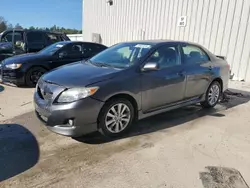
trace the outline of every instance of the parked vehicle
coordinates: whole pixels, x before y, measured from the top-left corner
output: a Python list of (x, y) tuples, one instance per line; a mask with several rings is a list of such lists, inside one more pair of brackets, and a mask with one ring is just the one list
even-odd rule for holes
[(10, 29), (12, 30), (7, 30), (1, 33), (0, 36), (0, 61), (4, 60), (6, 58), (21, 54), (28, 53), (37, 52), (50, 45), (57, 42), (62, 41), (69, 41), (70, 39), (63, 33), (54, 32), (38, 30)]
[[(106, 46), (97, 43), (81, 42), (64, 41), (62, 42), (55, 43), (45, 48), (37, 53), (32, 53), (20, 55), (5, 59), (2, 63), (0, 77), (2, 74), (2, 82), (10, 82), (16, 84), (17, 86), (21, 86), (26, 85), (31, 87), (35, 86), (37, 82), (41, 75), (48, 71), (63, 65), (89, 58), (107, 48)], [(66, 77), (70, 75), (64, 75)]]
[(160, 113), (192, 104), (199, 103), (205, 108), (212, 108), (217, 104), (221, 93), (227, 89), (229, 77), (229, 64), (224, 60), (217, 57), (203, 47), (199, 45), (191, 43), (174, 41), (138, 41), (117, 44), (107, 49), (86, 61), (65, 66), (42, 76), (37, 85), (36, 91), (34, 95), (35, 109), (38, 118), (46, 124), (48, 129), (60, 134), (75, 137), (99, 130), (104, 135), (110, 137), (119, 136), (123, 134), (132, 126), (134, 121)]

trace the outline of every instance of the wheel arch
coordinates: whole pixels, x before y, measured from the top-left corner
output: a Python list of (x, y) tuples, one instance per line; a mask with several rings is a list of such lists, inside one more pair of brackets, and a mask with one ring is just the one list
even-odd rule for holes
[(27, 74), (31, 69), (36, 68), (42, 68), (46, 70), (47, 72), (49, 70), (48, 67), (47, 67), (43, 65), (33, 65), (31, 66), (26, 69), (26, 73), (24, 74)]
[(219, 84), (221, 85), (221, 93), (223, 90), (223, 82), (222, 78), (218, 77), (216, 78), (214, 78), (210, 84), (209, 86), (214, 82), (216, 81), (220, 83)]
[(105, 104), (102, 107), (98, 115), (98, 120), (97, 120), (99, 123), (99, 118), (100, 114), (106, 103), (112, 100), (119, 99), (125, 99), (129, 101), (130, 103), (131, 101), (131, 103), (134, 108), (135, 116), (135, 120), (139, 119), (138, 118), (138, 104), (135, 98), (131, 95), (127, 93), (118, 93), (116, 94), (115, 94), (111, 96), (105, 100)]
[(29, 71), (35, 68), (42, 68), (46, 70), (46, 71), (50, 71), (49, 70), (46, 66), (40, 65), (33, 65), (29, 67), (28, 67), (25, 72), (24, 77), (25, 84), (27, 84), (26, 81), (27, 83), (26, 78), (26, 77)]

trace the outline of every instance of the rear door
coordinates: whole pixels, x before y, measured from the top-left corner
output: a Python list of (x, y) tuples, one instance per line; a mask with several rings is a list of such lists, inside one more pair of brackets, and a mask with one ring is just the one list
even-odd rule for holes
[(185, 68), (185, 72), (187, 79), (186, 89), (184, 98), (187, 99), (201, 96), (206, 90), (210, 82), (212, 75), (212, 68), (213, 70), (212, 64), (209, 57), (203, 49), (198, 46), (189, 44), (182, 44), (181, 47), (182, 58), (182, 62)]
[(184, 97), (185, 87), (186, 82), (185, 81), (185, 75), (181, 72), (183, 71), (183, 67), (181, 63), (179, 49), (177, 44), (168, 44), (170, 45), (165, 45), (159, 48), (150, 56), (146, 62), (157, 62), (159, 65), (159, 70), (146, 72), (141, 72), (142, 92), (142, 109), (144, 113), (156, 110), (160, 108), (164, 108), (166, 106), (179, 101), (182, 101)]

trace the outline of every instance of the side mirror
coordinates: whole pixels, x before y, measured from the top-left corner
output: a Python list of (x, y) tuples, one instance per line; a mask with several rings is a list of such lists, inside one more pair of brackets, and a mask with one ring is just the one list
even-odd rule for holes
[(59, 54), (59, 58), (63, 58), (67, 56), (67, 53), (65, 52), (60, 52)]
[(158, 63), (154, 62), (150, 62), (146, 63), (142, 69), (143, 72), (150, 71), (154, 71), (159, 70), (159, 66)]

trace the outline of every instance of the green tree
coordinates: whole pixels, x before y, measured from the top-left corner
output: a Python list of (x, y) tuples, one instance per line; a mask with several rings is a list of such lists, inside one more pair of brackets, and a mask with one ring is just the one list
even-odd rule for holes
[(30, 26), (29, 29), (31, 30), (35, 30), (35, 27), (34, 26)]
[(23, 29), (23, 27), (19, 25), (21, 24), (17, 23), (15, 26), (15, 29)]
[(7, 21), (2, 17), (0, 17), (0, 33), (7, 29)]

